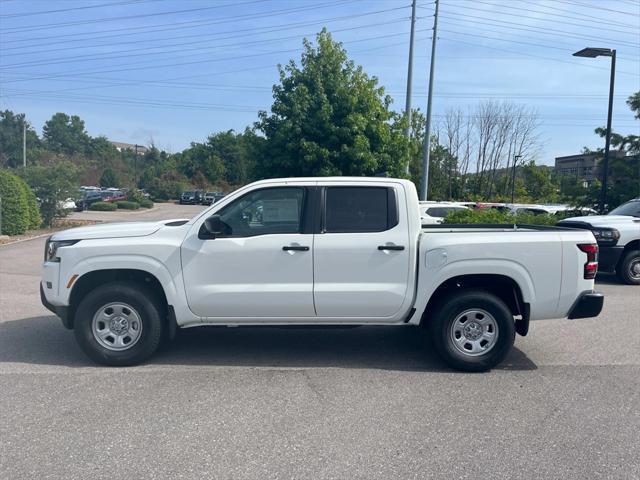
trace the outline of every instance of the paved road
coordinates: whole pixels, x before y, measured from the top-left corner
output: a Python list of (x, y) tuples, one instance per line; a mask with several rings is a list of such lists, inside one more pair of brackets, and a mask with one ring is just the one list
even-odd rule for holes
[[(423, 339), (417, 329), (373, 327), (344, 330), (228, 329), (209, 328), (183, 331), (175, 343), (145, 366), (123, 369), (96, 368), (81, 354), (71, 334), (39, 304), (37, 288), (44, 238), (0, 248), (0, 478), (128, 479), (137, 478), (483, 478), (528, 479), (640, 478), (640, 288), (620, 285), (608, 278), (598, 280), (598, 288), (607, 294), (604, 313), (599, 319), (575, 321), (557, 320), (535, 323), (528, 337), (517, 339), (516, 348), (502, 367), (486, 374), (460, 374), (446, 369), (431, 353), (423, 351)], [(162, 206), (151, 212), (117, 215), (127, 219), (175, 218), (192, 215), (199, 207)]]

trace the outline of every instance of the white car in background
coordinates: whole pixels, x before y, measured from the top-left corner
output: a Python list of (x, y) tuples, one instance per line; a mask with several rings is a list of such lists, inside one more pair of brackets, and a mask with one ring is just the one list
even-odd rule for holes
[(453, 211), (464, 210), (468, 210), (468, 207), (452, 202), (420, 202), (419, 206), (422, 225), (426, 225), (441, 224), (446, 216)]

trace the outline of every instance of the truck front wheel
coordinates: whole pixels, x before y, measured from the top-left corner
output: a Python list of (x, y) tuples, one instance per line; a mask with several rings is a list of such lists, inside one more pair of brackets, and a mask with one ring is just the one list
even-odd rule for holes
[(620, 280), (629, 285), (640, 285), (640, 250), (631, 250), (624, 255), (619, 264), (616, 271)]
[(77, 308), (74, 321), (74, 331), (77, 342), (88, 357), (100, 364), (112, 366), (126, 366), (139, 364), (149, 358), (159, 347), (164, 327), (159, 307), (152, 293), (143, 286), (132, 282), (118, 282), (99, 286), (84, 297)]
[(429, 326), (434, 348), (442, 359), (450, 366), (459, 370), (476, 372), (489, 370), (504, 360), (514, 343), (515, 337), (515, 323), (512, 314), (506, 304), (498, 297), (486, 291), (480, 290), (463, 290), (453, 294), (441, 302), (434, 312)]

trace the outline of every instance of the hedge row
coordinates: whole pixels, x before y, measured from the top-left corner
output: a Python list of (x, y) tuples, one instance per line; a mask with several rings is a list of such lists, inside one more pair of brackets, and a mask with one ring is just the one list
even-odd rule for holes
[(139, 209), (140, 208), (140, 204), (134, 201), (130, 201), (124, 200), (123, 201), (119, 201), (115, 202), (118, 209), (135, 210)]
[(561, 218), (548, 214), (537, 215), (524, 213), (511, 214), (507, 212), (501, 212), (496, 209), (463, 209), (450, 212), (445, 218), (443, 223), (448, 224), (514, 224), (555, 225)]
[(89, 205), (89, 210), (98, 211), (114, 211), (118, 208), (116, 204), (115, 203), (103, 202), (96, 202)]
[(0, 170), (0, 196), (2, 204), (2, 208), (0, 213), (2, 222), (0, 234), (9, 235), (17, 235), (25, 233), (29, 229), (38, 228), (41, 223), (40, 213), (35, 195), (24, 180), (4, 169)]

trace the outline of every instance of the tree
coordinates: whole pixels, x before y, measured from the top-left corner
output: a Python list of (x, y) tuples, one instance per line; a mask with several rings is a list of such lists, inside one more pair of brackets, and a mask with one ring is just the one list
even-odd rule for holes
[(69, 116), (63, 113), (56, 113), (45, 124), (43, 128), (43, 138), (48, 148), (52, 151), (58, 153), (63, 153), (68, 155), (81, 154), (85, 153), (91, 138), (86, 134), (84, 121), (77, 116)]
[(120, 182), (116, 173), (112, 168), (106, 168), (103, 172), (100, 178), (100, 186), (104, 188), (115, 187), (120, 187)]
[(391, 122), (395, 115), (389, 109), (391, 101), (375, 77), (370, 77), (350, 60), (341, 44), (333, 41), (331, 35), (324, 29), (317, 35), (315, 46), (306, 39), (299, 67), (292, 59), (287, 65), (279, 67), (280, 83), (273, 87), (274, 100), (270, 114), (261, 111), (256, 126), (265, 135), (264, 152), (257, 167), (263, 177), (310, 175), (371, 175), (384, 172), (397, 176), (403, 175), (403, 158), (398, 154), (403, 150), (405, 141), (401, 131), (394, 129)]
[(7, 167), (16, 167), (22, 165), (23, 161), (23, 127), (26, 126), (26, 140), (27, 152), (30, 152), (39, 147), (40, 141), (33, 127), (26, 121), (25, 114), (14, 114), (11, 110), (0, 111), (0, 166)]
[(59, 207), (60, 203), (68, 198), (74, 197), (77, 193), (78, 183), (78, 170), (70, 161), (60, 161), (50, 165), (39, 165), (28, 167), (24, 173), (25, 178), (27, 182), (41, 202), (40, 207), (44, 226), (50, 226), (55, 216), (62, 213)]

